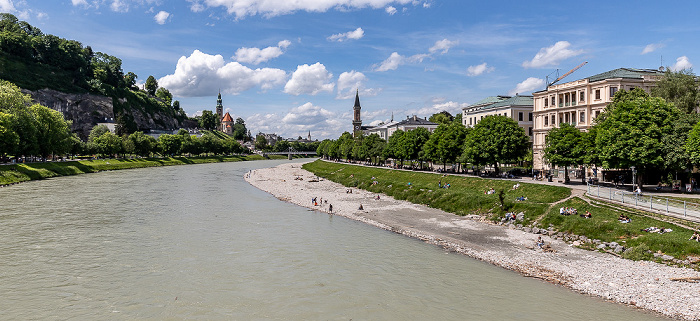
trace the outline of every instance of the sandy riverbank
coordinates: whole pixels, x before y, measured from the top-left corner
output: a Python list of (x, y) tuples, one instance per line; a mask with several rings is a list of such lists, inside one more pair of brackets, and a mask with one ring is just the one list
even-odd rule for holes
[[(313, 174), (302, 169), (300, 163), (282, 165), (272, 168), (254, 170), (246, 175), (245, 179), (254, 186), (270, 193), (281, 200), (328, 213), (329, 207), (333, 205), (333, 214), (364, 222), (381, 228), (423, 240), (492, 264), (565, 286), (579, 292), (657, 312), (677, 319), (700, 320), (700, 283), (672, 281), (671, 278), (700, 277), (700, 272), (683, 268), (676, 268), (651, 262), (625, 260), (612, 255), (570, 247), (567, 243), (542, 236), (555, 250), (550, 253), (533, 249), (538, 235), (481, 222), (478, 217), (462, 217), (442, 211), (402, 201), (383, 195), (377, 200), (377, 194), (355, 189), (347, 193), (348, 188), (327, 180), (312, 182)], [(315, 197), (324, 201), (316, 206), (311, 201)], [(364, 210), (358, 210), (361, 203)]]

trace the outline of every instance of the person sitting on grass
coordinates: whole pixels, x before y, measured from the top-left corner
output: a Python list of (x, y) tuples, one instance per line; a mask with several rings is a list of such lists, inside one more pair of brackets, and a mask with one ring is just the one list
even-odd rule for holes
[(696, 231), (694, 231), (694, 232), (690, 239), (689, 239), (690, 241), (695, 240), (698, 242), (700, 242), (700, 234)]
[(588, 211), (587, 210), (585, 214), (581, 214), (580, 216), (584, 218), (592, 218), (592, 214)]
[(631, 221), (631, 219), (625, 215), (624, 214), (620, 214), (619, 218), (618, 219), (619, 222), (624, 223), (630, 223)]
[(516, 198), (516, 201), (523, 201), (527, 200), (527, 197), (523, 196), (519, 196), (521, 197)]

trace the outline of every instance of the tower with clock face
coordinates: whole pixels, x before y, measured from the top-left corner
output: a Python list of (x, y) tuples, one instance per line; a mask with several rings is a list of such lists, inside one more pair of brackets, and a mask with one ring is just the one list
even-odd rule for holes
[(353, 135), (354, 137), (358, 137), (361, 133), (361, 127), (362, 123), (360, 115), (361, 108), (359, 98), (359, 89), (358, 89), (356, 94), (355, 103), (353, 109), (353, 115), (354, 115), (352, 123), (353, 127)]

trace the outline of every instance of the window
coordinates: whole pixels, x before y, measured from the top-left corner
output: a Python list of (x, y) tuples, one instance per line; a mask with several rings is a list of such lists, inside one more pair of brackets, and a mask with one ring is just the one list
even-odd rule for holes
[(469, 125), (472, 125), (472, 118), (469, 118)]
[(612, 99), (617, 91), (618, 89), (618, 87), (610, 87), (610, 98)]
[(544, 126), (548, 126), (549, 120), (549, 116), (545, 116), (544, 119)]
[(556, 123), (555, 115), (551, 115), (551, 124), (553, 127)]
[(595, 115), (596, 119), (599, 115), (600, 113), (600, 111), (596, 111)]
[(581, 123), (585, 123), (585, 112), (580, 112), (580, 118), (579, 122)]
[(533, 129), (532, 127), (528, 127), (529, 136), (533, 136)]
[(519, 112), (518, 115), (518, 121), (523, 121), (524, 119), (524, 117), (523, 112)]
[(555, 96), (552, 96), (551, 99), (551, 106), (554, 106), (552, 107), (556, 106), (555, 101)]
[(533, 120), (533, 113), (530, 112), (528, 115), (528, 118), (531, 123)]
[(583, 102), (585, 98), (585, 91), (581, 91), (579, 94), (580, 98), (579, 97), (579, 101)]
[(548, 107), (549, 100), (550, 99), (546, 98), (544, 100), (544, 107)]
[(564, 116), (564, 121), (565, 123), (569, 123), (569, 113), (566, 113), (564, 114), (565, 118)]
[(507, 113), (502, 113), (504, 114), (502, 115), (507, 117)]
[(597, 89), (595, 92), (595, 99), (599, 100), (601, 96), (600, 89)]

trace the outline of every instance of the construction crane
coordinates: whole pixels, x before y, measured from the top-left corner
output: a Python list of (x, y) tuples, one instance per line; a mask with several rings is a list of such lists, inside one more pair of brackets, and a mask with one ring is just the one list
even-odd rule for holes
[[(551, 86), (569, 75), (585, 65), (585, 64), (589, 63), (586, 61), (584, 62), (572, 69), (566, 73), (557, 78), (553, 81), (552, 82), (547, 84), (547, 88)], [(546, 77), (549, 78), (549, 76)]]

